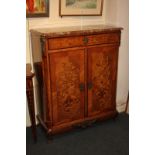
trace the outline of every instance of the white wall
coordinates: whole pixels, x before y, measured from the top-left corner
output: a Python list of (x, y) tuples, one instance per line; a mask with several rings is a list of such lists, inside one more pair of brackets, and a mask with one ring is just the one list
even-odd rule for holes
[[(96, 16), (92, 17), (94, 16), (88, 17), (81, 16), (77, 17), (76, 16), (68, 17), (59, 17), (59, 0), (50, 0), (50, 17), (48, 18), (31, 18), (27, 19), (29, 22), (29, 28), (32, 29), (30, 28), (46, 27), (50, 27), (67, 26), (71, 25), (75, 26), (73, 25), (95, 24), (99, 23), (103, 24), (104, 22), (104, 15), (102, 16)], [(103, 15), (104, 13), (104, 11), (103, 10)], [(105, 5), (104, 6), (105, 8)], [(104, 10), (104, 7), (103, 9)]]
[[(104, 24), (108, 23), (112, 24), (119, 25), (125, 28), (127, 27), (128, 21), (128, 16), (127, 9), (128, 11), (128, 6), (127, 4), (128, 0), (104, 0), (103, 8), (103, 12), (102, 16), (86, 17), (82, 16), (78, 17), (59, 17), (59, 13), (58, 11), (59, 5), (59, 1), (57, 0), (50, 0), (50, 17), (48, 18), (31, 18), (27, 19), (26, 23), (27, 25), (27, 29), (26, 38), (27, 36), (26, 62), (29, 63), (31, 62), (31, 51), (29, 41), (29, 35), (28, 30), (34, 28), (51, 27), (72, 26), (77, 25)], [(118, 105), (119, 105), (125, 102), (128, 89), (128, 49), (127, 51), (128, 45), (128, 39), (124, 42), (123, 40), (127, 39), (126, 29), (123, 32), (121, 47), (119, 59), (118, 81), (117, 97), (117, 101)], [(27, 126), (29, 126), (30, 125), (28, 111), (27, 114)], [(121, 111), (123, 110), (122, 107), (118, 106), (118, 110)], [(123, 8), (121, 7), (125, 7), (125, 9)]]
[(105, 24), (112, 24), (114, 25), (123, 27), (123, 29), (121, 37), (121, 44), (119, 52), (118, 72), (117, 85), (117, 100), (116, 98), (117, 103), (117, 107), (118, 111), (123, 111), (125, 108), (125, 103), (127, 99), (127, 96), (129, 88), (129, 0), (107, 0), (106, 4), (105, 17)]

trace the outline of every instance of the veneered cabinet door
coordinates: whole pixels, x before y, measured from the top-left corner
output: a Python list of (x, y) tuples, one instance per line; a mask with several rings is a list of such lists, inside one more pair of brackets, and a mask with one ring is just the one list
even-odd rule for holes
[(67, 123), (84, 118), (84, 53), (84, 49), (80, 49), (76, 50), (72, 50), (60, 51), (54, 53), (50, 53), (49, 56), (50, 66), (51, 84), (52, 104), (51, 102), (53, 109), (53, 125), (58, 125), (63, 123)]
[(116, 80), (117, 64), (118, 50), (118, 46), (95, 46), (97, 47), (92, 47), (88, 48), (88, 116), (92, 116), (104, 113), (111, 110), (115, 110), (116, 106), (115, 107), (115, 102), (116, 96), (115, 98), (116, 88)]

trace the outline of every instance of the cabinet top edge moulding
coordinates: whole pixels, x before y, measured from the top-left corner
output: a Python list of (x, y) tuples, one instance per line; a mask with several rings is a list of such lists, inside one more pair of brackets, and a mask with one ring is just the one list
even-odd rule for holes
[(68, 27), (70, 26), (61, 27), (45, 28), (31, 29), (30, 31), (34, 34), (44, 37), (49, 38), (61, 37), (66, 36), (74, 36), (72, 35), (76, 36), (81, 35), (93, 34), (104, 33), (108, 33), (112, 32), (112, 33), (116, 31), (117, 32), (122, 30), (124, 28), (120, 27), (105, 25), (86, 25), (84, 26), (72, 26)]

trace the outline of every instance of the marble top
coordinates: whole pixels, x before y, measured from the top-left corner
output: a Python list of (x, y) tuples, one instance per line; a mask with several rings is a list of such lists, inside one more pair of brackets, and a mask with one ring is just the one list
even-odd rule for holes
[(120, 27), (111, 26), (107, 25), (88, 25), (86, 26), (75, 26), (67, 27), (69, 26), (61, 27), (44, 28), (32, 29), (30, 31), (31, 33), (40, 35), (46, 37), (57, 37), (65, 35), (69, 36), (70, 35), (78, 35), (90, 33), (98, 33), (102, 32), (103, 33), (111, 31), (119, 31), (123, 29)]

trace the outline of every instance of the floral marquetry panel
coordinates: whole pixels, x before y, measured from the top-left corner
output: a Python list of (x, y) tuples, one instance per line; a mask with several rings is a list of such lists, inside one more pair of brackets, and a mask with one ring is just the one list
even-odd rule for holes
[(51, 77), (51, 87), (52, 95), (53, 115), (53, 123), (56, 125), (80, 119), (84, 117), (84, 91), (80, 89), (80, 85), (84, 84), (84, 50), (72, 50), (74, 51), (70, 51), (58, 52), (50, 54), (50, 64), (52, 67), (51, 71), (50, 69)]
[(114, 47), (110, 46), (106, 46), (108, 47), (95, 47), (89, 48), (88, 53), (88, 99), (89, 97), (88, 104), (88, 114), (89, 116), (98, 114), (99, 113), (103, 113), (104, 111), (113, 110), (115, 107), (115, 90), (114, 92), (116, 85), (115, 87), (114, 81), (116, 81), (116, 70), (115, 72), (117, 65), (116, 66), (117, 56), (117, 51), (115, 45)]

